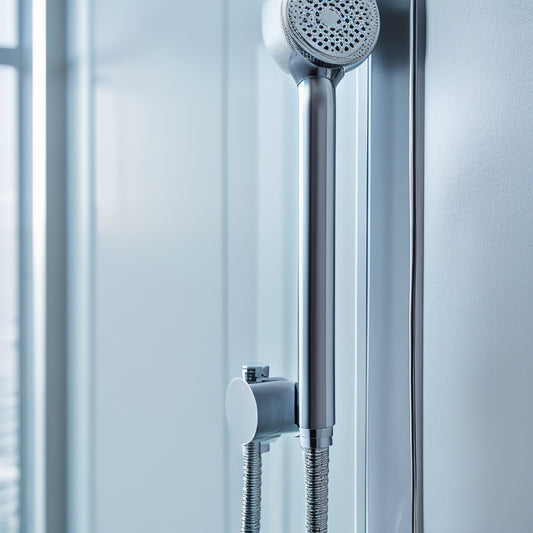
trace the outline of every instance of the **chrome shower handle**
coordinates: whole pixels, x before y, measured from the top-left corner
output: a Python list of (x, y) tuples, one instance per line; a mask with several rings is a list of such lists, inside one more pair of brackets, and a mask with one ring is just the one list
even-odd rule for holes
[(300, 441), (303, 448), (323, 448), (331, 445), (335, 413), (334, 347), (335, 235), (335, 85), (331, 78), (319, 76), (311, 76), (303, 78), (298, 85), (299, 103), (299, 291), (298, 301), (299, 321), (299, 375), (298, 380)]

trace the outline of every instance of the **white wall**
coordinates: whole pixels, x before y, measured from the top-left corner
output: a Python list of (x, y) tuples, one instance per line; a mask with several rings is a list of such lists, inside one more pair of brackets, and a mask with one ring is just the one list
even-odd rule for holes
[(223, 126), (222, 101), (223, 65), (222, 2), (211, 2), (207, 10), (204, 3), (156, 1), (144, 2), (96, 0), (93, 5), (95, 181), (96, 193), (95, 274), (94, 490), (95, 532), (102, 533), (158, 531), (162, 533), (186, 530), (201, 532), (220, 530), (225, 521), (224, 388), (225, 374), (222, 270), (223, 260)]
[(530, 2), (428, 0), (427, 21), (425, 152), (424, 433), (424, 492), (426, 533), (521, 533), (533, 530), (533, 460), (533, 425), (531, 415), (533, 398), (533, 70), (531, 62), (533, 6)]

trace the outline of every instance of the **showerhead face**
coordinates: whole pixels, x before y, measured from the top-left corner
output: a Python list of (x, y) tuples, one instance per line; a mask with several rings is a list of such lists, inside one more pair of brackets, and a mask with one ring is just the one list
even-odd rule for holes
[(296, 55), (302, 57), (317, 67), (336, 68), (342, 67), (346, 70), (356, 67), (370, 55), (377, 41), (380, 27), (379, 11), (375, 0), (268, 0), (264, 7), (263, 16), (263, 31), (265, 43), (280, 66), (286, 71), (290, 71), (290, 61)]

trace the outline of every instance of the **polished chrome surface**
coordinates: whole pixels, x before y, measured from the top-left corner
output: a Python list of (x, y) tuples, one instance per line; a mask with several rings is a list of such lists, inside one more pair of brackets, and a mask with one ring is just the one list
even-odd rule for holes
[(316, 449), (315, 448), (304, 449), (304, 461), (306, 496), (306, 531), (309, 533), (326, 533), (328, 528), (328, 489), (329, 467), (329, 448)]
[(265, 378), (259, 382), (249, 382), (240, 378), (236, 378), (229, 383), (226, 394), (226, 412), (231, 437), (233, 441), (243, 445), (253, 441), (270, 443), (284, 433), (296, 433), (298, 429), (296, 422), (296, 386), (294, 382), (281, 378)]
[(260, 533), (261, 505), (262, 450), (260, 442), (252, 442), (247, 444), (243, 445), (243, 485), (242, 500), (241, 523), (241, 533)]
[(410, 375), (411, 413), (412, 495), (412, 533), (422, 533), (424, 528), (423, 497), (423, 303), (424, 231), (424, 71), (425, 45), (425, 0), (413, 0), (411, 4), (410, 67), (411, 71), (410, 92), (410, 229), (411, 233), (410, 252)]
[(335, 421), (334, 398), (334, 285), (335, 195), (335, 90), (331, 80), (321, 77), (308, 77), (298, 85), (300, 131), (299, 154), (299, 363), (299, 421), (301, 445), (305, 448), (331, 446), (332, 429)]
[(294, 54), (291, 58), (289, 65), (289, 71), (297, 85), (306, 78), (312, 77), (329, 79), (332, 83), (335, 88), (345, 75), (345, 69), (341, 67), (336, 67), (330, 68), (318, 66), (312, 63), (302, 56)]
[(242, 366), (242, 379), (249, 383), (260, 382), (269, 377), (270, 367), (262, 363), (247, 363)]

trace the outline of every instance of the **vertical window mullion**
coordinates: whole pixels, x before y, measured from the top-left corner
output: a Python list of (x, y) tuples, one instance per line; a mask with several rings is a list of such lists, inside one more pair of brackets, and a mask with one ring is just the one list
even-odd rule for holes
[(21, 488), (19, 505), (20, 513), (20, 533), (39, 532), (35, 519), (34, 451), (37, 444), (34, 431), (33, 408), (34, 403), (33, 346), (33, 288), (32, 249), (32, 0), (19, 0), (18, 8), (19, 60), (19, 262), (20, 266), (19, 297), (20, 315), (19, 319), (20, 335), (20, 374), (19, 378), (21, 397), (20, 426), (20, 442)]

